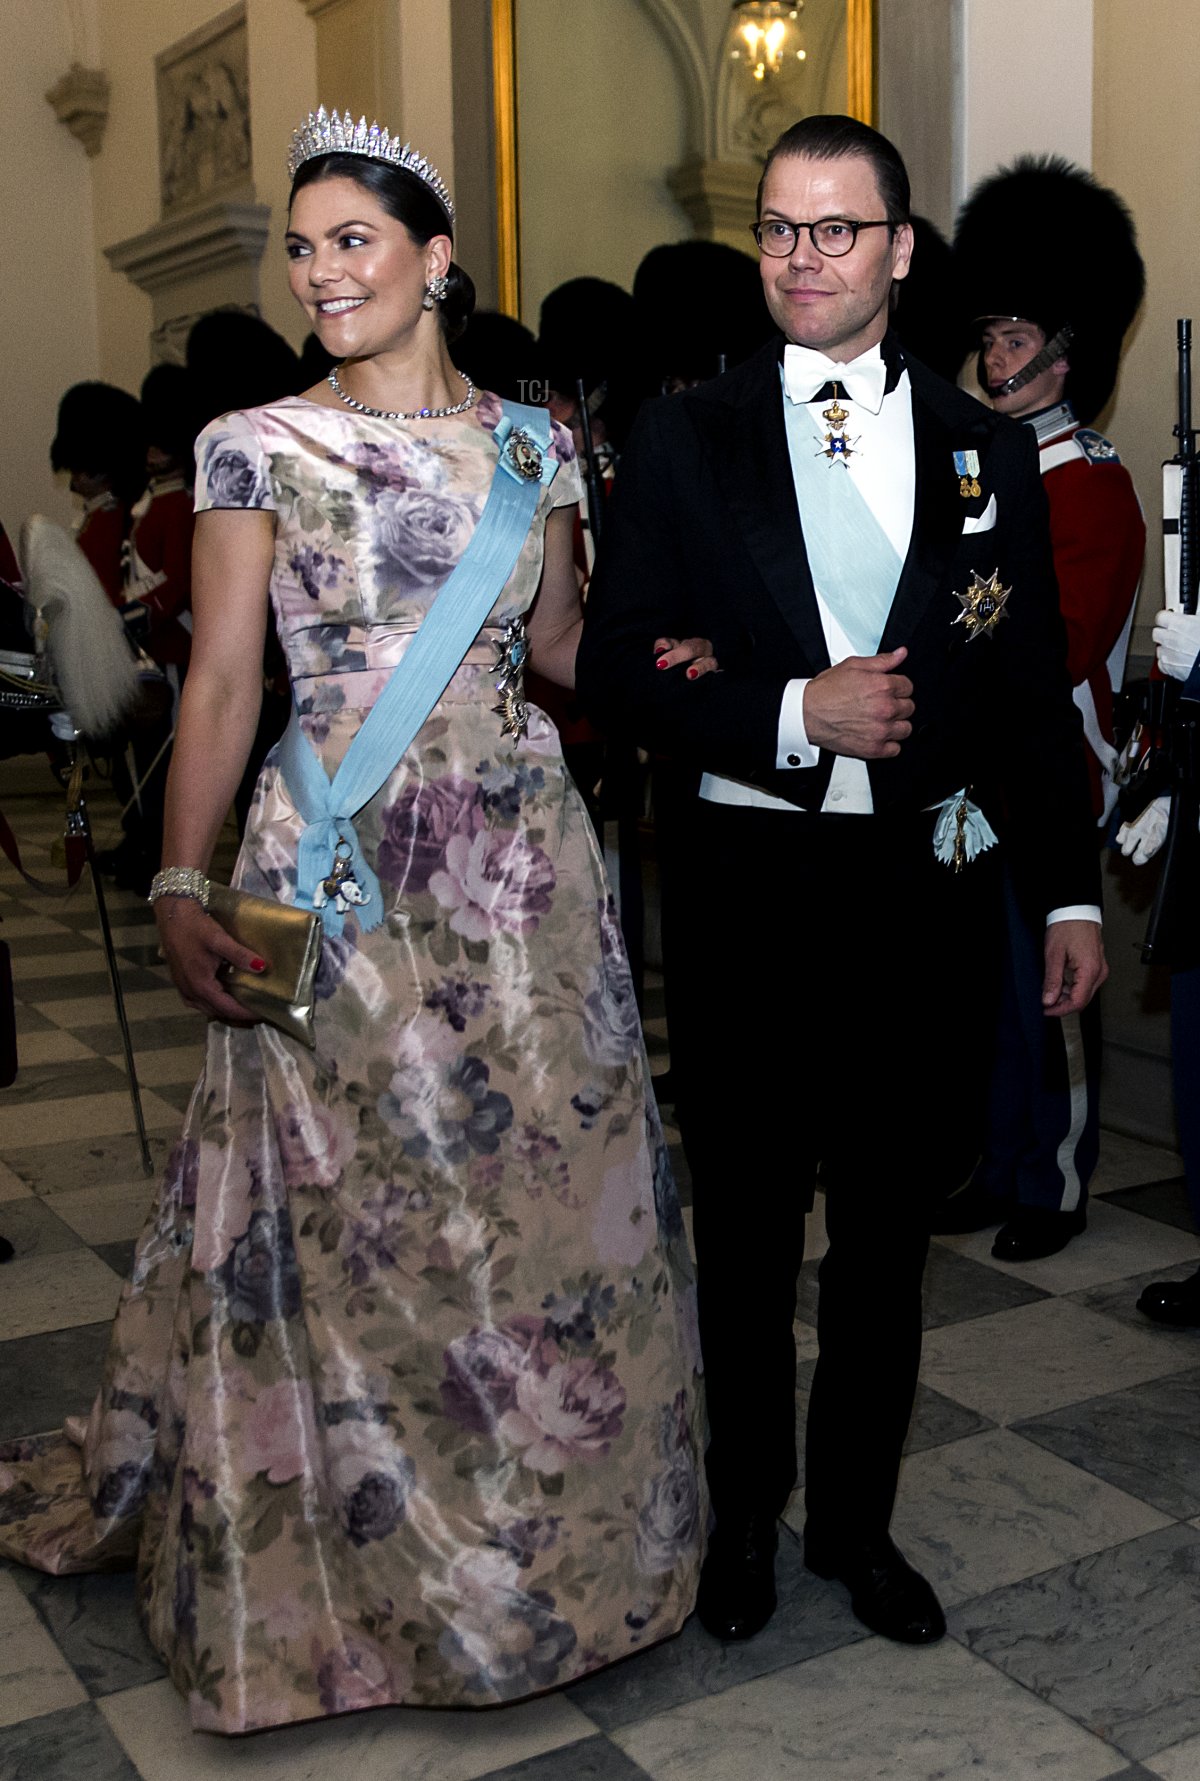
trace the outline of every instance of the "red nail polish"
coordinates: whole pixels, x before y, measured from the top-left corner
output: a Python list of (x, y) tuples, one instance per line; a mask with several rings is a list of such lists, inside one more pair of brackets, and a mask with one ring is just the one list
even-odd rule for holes
[(266, 961), (258, 957), (254, 957), (250, 963), (250, 968), (254, 971), (258, 973), (264, 972), (267, 968)]
[(667, 668), (669, 665), (664, 655), (664, 657), (657, 658), (656, 663), (656, 668), (660, 670)]
[(687, 671), (687, 677), (689, 680), (693, 680), (698, 677), (699, 671), (696, 667), (689, 667)]

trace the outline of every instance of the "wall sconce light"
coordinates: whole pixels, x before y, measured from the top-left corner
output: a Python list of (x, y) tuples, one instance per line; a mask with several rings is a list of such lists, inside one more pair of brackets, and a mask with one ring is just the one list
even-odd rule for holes
[(805, 0), (733, 0), (730, 57), (741, 64), (757, 83), (780, 73), (787, 64), (806, 61), (798, 20)]

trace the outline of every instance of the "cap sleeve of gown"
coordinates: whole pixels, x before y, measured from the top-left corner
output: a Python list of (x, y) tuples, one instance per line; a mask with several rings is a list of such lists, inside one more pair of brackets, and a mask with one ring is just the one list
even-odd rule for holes
[(207, 425), (196, 440), (195, 509), (197, 513), (214, 509), (275, 510), (267, 455), (248, 414), (235, 412), (220, 417)]
[(555, 508), (579, 504), (582, 497), (582, 484), (578, 458), (570, 430), (558, 421), (551, 421), (551, 455), (558, 461), (559, 469), (550, 487), (551, 506)]

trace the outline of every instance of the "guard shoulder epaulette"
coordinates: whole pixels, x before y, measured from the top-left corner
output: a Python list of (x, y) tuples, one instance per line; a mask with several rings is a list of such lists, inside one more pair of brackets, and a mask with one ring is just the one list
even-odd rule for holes
[(1081, 426), (1074, 436), (1086, 459), (1091, 463), (1119, 464), (1121, 460), (1117, 450), (1110, 440), (1094, 429)]

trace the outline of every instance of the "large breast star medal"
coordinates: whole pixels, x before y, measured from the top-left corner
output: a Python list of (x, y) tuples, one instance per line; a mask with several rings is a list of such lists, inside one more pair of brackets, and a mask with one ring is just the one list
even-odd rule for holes
[(844, 465), (853, 453), (857, 442), (846, 437), (844, 429), (851, 414), (839, 404), (835, 384), (832, 404), (822, 411), (822, 419), (826, 422), (827, 428), (821, 452), (814, 455), (825, 455), (831, 463), (841, 461)]
[(502, 717), (501, 734), (518, 740), (526, 733), (529, 713), (524, 694), (524, 670), (528, 662), (529, 650), (523, 619), (517, 618), (510, 622), (496, 643), (498, 655), (493, 671), (498, 676), (494, 684), (501, 701), (492, 709)]
[(962, 609), (953, 622), (964, 626), (969, 641), (980, 635), (992, 636), (999, 621), (1007, 616), (1006, 607), (1012, 589), (1001, 586), (997, 568), (986, 581), (975, 571), (971, 571), (971, 583), (963, 593), (954, 593)]

